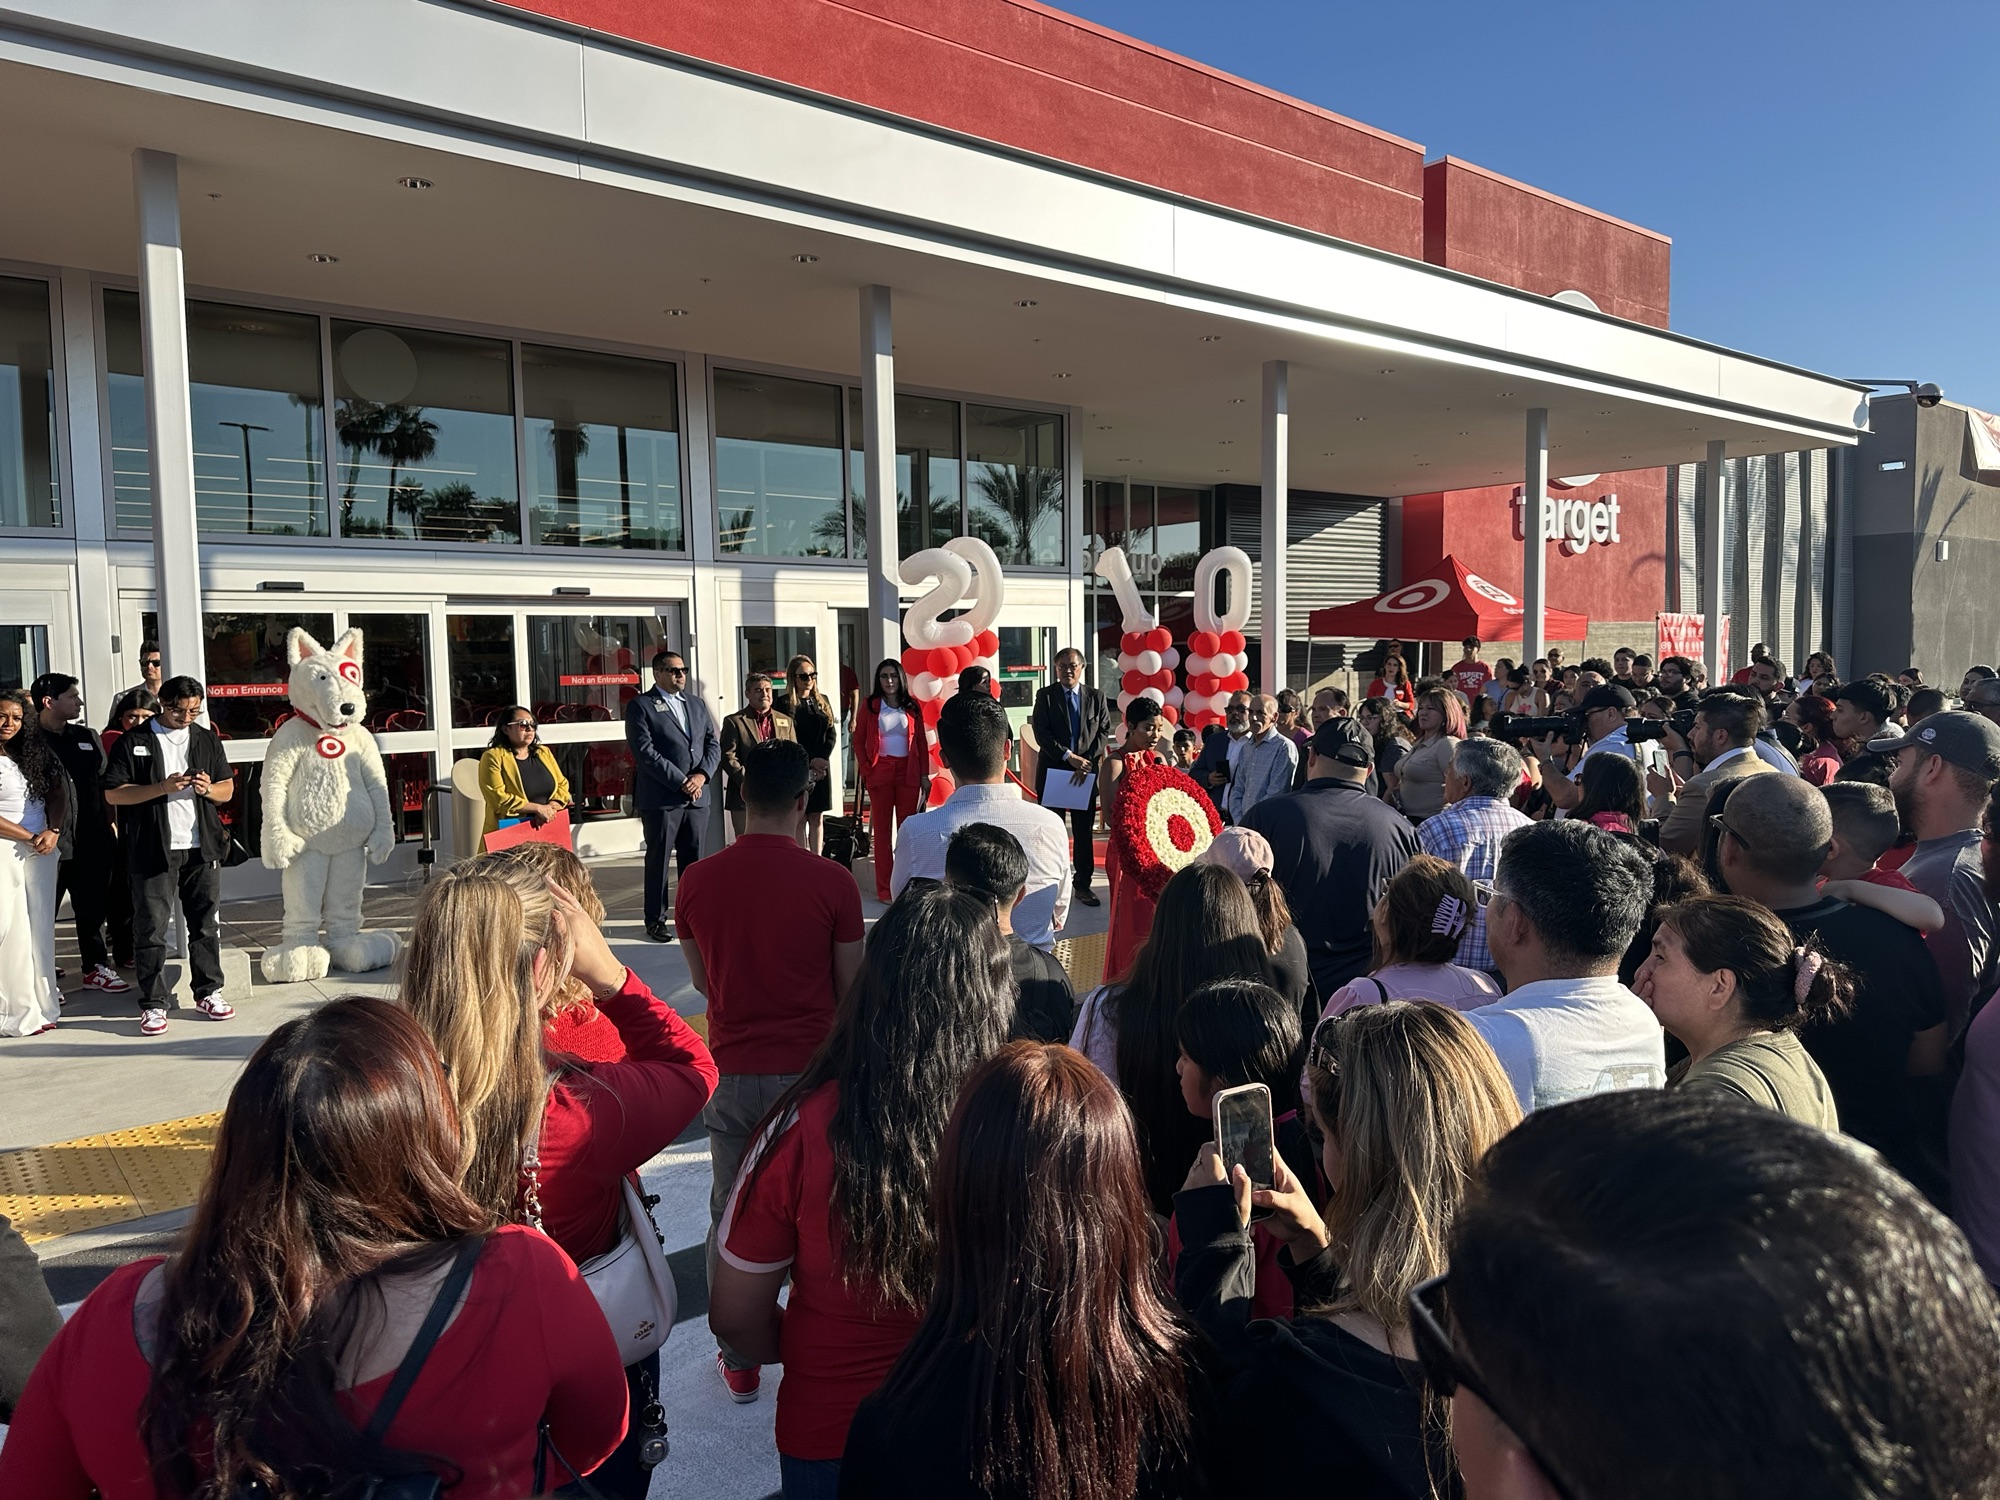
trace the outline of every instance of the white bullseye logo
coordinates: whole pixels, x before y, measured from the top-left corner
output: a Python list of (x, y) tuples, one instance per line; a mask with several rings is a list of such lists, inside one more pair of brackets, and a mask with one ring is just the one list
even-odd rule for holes
[(1375, 607), (1378, 612), (1396, 614), (1413, 613), (1435, 606), (1449, 596), (1449, 585), (1442, 580), (1432, 579), (1418, 582), (1380, 600)]
[(1505, 590), (1475, 574), (1467, 573), (1465, 582), (1469, 588), (1487, 598), (1504, 605), (1516, 605), (1519, 601)]
[(323, 758), (334, 759), (343, 756), (346, 752), (347, 746), (341, 738), (332, 734), (322, 734), (315, 742), (315, 750)]

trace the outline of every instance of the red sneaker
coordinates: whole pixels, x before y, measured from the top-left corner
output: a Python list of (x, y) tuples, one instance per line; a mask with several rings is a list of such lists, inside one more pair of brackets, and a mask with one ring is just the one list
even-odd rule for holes
[(761, 1374), (759, 1368), (737, 1369), (730, 1367), (719, 1350), (716, 1356), (717, 1369), (732, 1401), (741, 1404), (753, 1403), (758, 1399), (761, 1387)]

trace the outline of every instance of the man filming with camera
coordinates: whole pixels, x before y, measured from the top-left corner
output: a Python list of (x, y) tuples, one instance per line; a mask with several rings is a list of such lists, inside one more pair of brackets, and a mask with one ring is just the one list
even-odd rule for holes
[(1608, 683), (1593, 687), (1583, 695), (1570, 716), (1585, 743), (1575, 765), (1565, 770), (1556, 746), (1563, 739), (1575, 744), (1574, 735), (1554, 735), (1521, 743), (1522, 752), (1534, 765), (1554, 807), (1565, 812), (1582, 801), (1582, 791), (1575, 779), (1577, 768), (1593, 754), (1613, 753), (1637, 760), (1639, 754), (1628, 736), (1626, 721), (1636, 704), (1632, 694), (1622, 687)]
[(1755, 742), (1766, 716), (1763, 704), (1743, 691), (1718, 688), (1700, 698), (1693, 721), (1684, 736), (1669, 724), (1660, 739), (1669, 753), (1669, 776), (1648, 775), (1654, 810), (1662, 819), (1657, 839), (1661, 848), (1670, 853), (1696, 857), (1703, 845), (1708, 807), (1716, 787), (1747, 775), (1776, 770), (1756, 753)]

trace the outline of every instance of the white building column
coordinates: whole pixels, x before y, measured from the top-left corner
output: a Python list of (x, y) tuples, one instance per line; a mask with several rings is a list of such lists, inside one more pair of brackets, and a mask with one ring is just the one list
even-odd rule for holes
[(140, 306), (149, 436), (156, 606), (159, 618), (164, 674), (205, 677), (185, 299), (185, 282), (178, 197), (177, 157), (144, 148), (134, 151), (134, 176), (139, 235)]
[(1545, 626), (1546, 538), (1544, 532), (1544, 504), (1549, 492), (1548, 410), (1537, 408), (1526, 412), (1523, 496), (1522, 503), (1523, 563), (1522, 603), (1523, 607), (1521, 663), (1526, 667), (1546, 653)]
[(97, 380), (97, 301), (88, 271), (65, 267), (60, 280), (60, 316), (67, 467), (65, 494), (75, 530), (77, 597), (81, 675), (91, 722), (101, 722), (117, 694), (143, 676), (139, 663), (140, 640), (121, 638), (107, 544), (110, 522), (104, 479), (103, 425)]
[(1286, 626), (1288, 595), (1286, 587), (1289, 496), (1289, 362), (1274, 359), (1263, 364), (1261, 413), (1262, 547), (1261, 603), (1262, 607), (1260, 692), (1273, 695), (1285, 686), (1288, 656)]
[(1727, 445), (1720, 440), (1707, 444), (1707, 457), (1702, 472), (1700, 564), (1701, 610), (1704, 621), (1703, 664), (1710, 687), (1721, 682), (1724, 574), (1724, 471)]
[(860, 349), (865, 490), (865, 518), (869, 591), (866, 672), (872, 673), (877, 662), (900, 655), (902, 644), (897, 510), (892, 299), (889, 287), (871, 284), (860, 289)]

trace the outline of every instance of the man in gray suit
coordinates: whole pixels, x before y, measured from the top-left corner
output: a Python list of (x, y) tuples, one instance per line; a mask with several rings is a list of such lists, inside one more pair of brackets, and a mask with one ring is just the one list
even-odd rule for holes
[(672, 848), (682, 873), (703, 854), (709, 806), (707, 788), (720, 762), (720, 740), (713, 717), (701, 699), (687, 692), (687, 667), (679, 653), (663, 649), (653, 657), (654, 688), (630, 700), (625, 709), (626, 736), (633, 755), (637, 776), (636, 801), (645, 837), (645, 925), (649, 940), (672, 943), (675, 931), (667, 917), (667, 854)]

